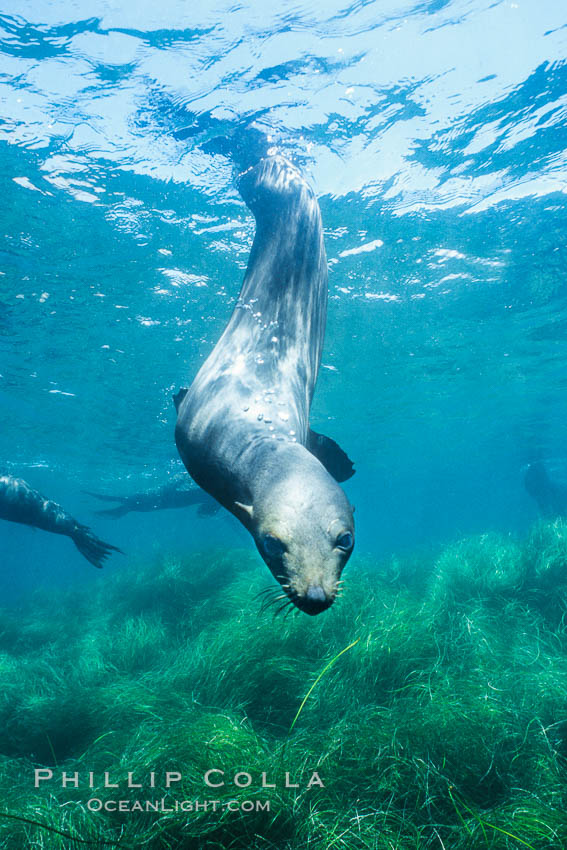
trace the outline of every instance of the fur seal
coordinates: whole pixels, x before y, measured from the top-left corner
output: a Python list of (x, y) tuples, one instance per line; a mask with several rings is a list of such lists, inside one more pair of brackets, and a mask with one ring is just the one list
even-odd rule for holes
[(524, 477), (524, 485), (529, 495), (535, 500), (542, 515), (548, 518), (554, 518), (567, 515), (567, 487), (551, 480), (544, 463), (540, 460), (536, 460), (528, 465)]
[(116, 496), (85, 491), (89, 495), (106, 502), (121, 502), (116, 507), (94, 511), (96, 514), (108, 517), (119, 518), (130, 512), (147, 512), (166, 509), (182, 508), (193, 505), (198, 505), (198, 513), (202, 515), (215, 513), (219, 507), (218, 503), (200, 488), (194, 486), (185, 473), (182, 474), (161, 487), (149, 491), (131, 494), (127, 496)]
[(97, 568), (101, 568), (104, 561), (112, 551), (121, 551), (116, 547), (103, 541), (94, 535), (87, 526), (79, 523), (58, 504), (45, 498), (25, 481), (8, 475), (2, 475), (0, 479), (0, 519), (24, 524), (54, 533), (66, 535), (71, 538), (82, 555)]
[(234, 514), (252, 534), (259, 552), (292, 604), (312, 616), (328, 608), (336, 598), (340, 575), (354, 548), (353, 509), (336, 481), (344, 481), (354, 473), (352, 462), (334, 441), (309, 429), (309, 414), (323, 347), (327, 304), (327, 265), (318, 200), (298, 170), (282, 156), (266, 154), (240, 174), (237, 188), (256, 221), (256, 231), (246, 273), (236, 307), (222, 335), (188, 390), (181, 390), (174, 399), (179, 413), (174, 436), (181, 458), (193, 479)]

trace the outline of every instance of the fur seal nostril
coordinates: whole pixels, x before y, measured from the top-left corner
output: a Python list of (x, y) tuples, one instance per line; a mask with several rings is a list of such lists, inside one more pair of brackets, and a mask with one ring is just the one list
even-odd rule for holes
[(311, 603), (318, 603), (326, 601), (326, 595), (323, 587), (319, 585), (320, 586), (310, 586), (306, 593), (306, 599)]
[(298, 607), (307, 614), (314, 615), (320, 613), (330, 607), (335, 597), (329, 597), (321, 585), (310, 585), (304, 595), (297, 600)]
[(270, 154), (267, 146), (250, 146), (261, 153), (255, 162), (241, 156), (247, 145), (244, 137), (234, 149), (242, 171), (237, 185), (243, 199), (256, 218), (256, 232), (243, 285), (233, 313), (221, 337), (189, 388), (174, 397), (178, 411), (175, 439), (183, 462), (196, 482), (235, 515), (252, 534), (260, 554), (293, 603), (308, 614), (317, 614), (332, 605), (335, 595), (327, 596), (322, 586), (335, 587), (355, 544), (352, 508), (339, 484), (354, 473), (352, 462), (333, 440), (309, 429), (309, 414), (323, 347), (327, 304), (327, 265), (319, 206), (314, 194), (300, 173), (283, 156)]

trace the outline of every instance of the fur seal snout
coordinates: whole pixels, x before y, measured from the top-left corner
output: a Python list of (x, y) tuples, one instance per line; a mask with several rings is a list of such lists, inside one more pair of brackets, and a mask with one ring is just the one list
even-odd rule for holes
[(278, 467), (274, 475), (261, 475), (253, 485), (252, 508), (248, 522), (259, 552), (275, 577), (279, 581), (290, 600), (301, 610), (309, 614), (317, 614), (330, 607), (337, 595), (341, 573), (351, 553), (354, 543), (354, 530), (352, 509), (343, 491), (318, 460), (301, 445), (283, 447), (277, 454)]
[(334, 441), (309, 429), (309, 414), (323, 347), (327, 302), (327, 266), (319, 206), (314, 194), (297, 169), (279, 155), (268, 155), (246, 168), (237, 185), (256, 220), (256, 232), (243, 285), (235, 309), (217, 345), (202, 366), (189, 389), (174, 396), (178, 412), (175, 436), (180, 456), (193, 479), (237, 517), (253, 535), (258, 551), (283, 589), (284, 606), (290, 602), (309, 615), (326, 610), (337, 597), (340, 575), (354, 547), (353, 510), (339, 484), (353, 474), (352, 462)]

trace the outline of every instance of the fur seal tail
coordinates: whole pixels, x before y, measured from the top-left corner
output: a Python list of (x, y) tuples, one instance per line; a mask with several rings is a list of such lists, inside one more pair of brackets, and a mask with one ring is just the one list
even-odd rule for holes
[(114, 550), (123, 554), (119, 548), (111, 544), (106, 543), (95, 535), (87, 526), (77, 523), (76, 527), (73, 532), (69, 535), (75, 544), (80, 553), (92, 564), (98, 568), (102, 568), (105, 560)]

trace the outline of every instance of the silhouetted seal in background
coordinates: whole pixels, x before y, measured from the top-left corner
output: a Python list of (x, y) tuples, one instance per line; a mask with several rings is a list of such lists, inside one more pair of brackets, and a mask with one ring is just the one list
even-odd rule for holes
[(198, 505), (198, 514), (203, 515), (215, 513), (219, 508), (218, 503), (200, 488), (195, 486), (187, 474), (183, 473), (161, 487), (142, 492), (133, 493), (125, 496), (121, 496), (83, 491), (103, 501), (112, 502), (120, 502), (120, 504), (112, 508), (97, 510), (95, 514), (113, 518), (119, 518), (130, 512), (146, 512), (187, 507), (193, 505)]
[(535, 460), (527, 466), (524, 477), (524, 485), (530, 496), (535, 500), (542, 515), (548, 518), (553, 518), (567, 515), (567, 486), (551, 481), (545, 464), (540, 460)]
[[(328, 608), (337, 596), (338, 580), (354, 546), (353, 510), (337, 481), (344, 481), (354, 473), (352, 463), (334, 441), (309, 429), (309, 413), (323, 347), (327, 301), (327, 266), (318, 201), (300, 173), (284, 157), (267, 153), (240, 174), (238, 181), (239, 192), (256, 219), (256, 233), (238, 302), (221, 338), (187, 390), (181, 390), (175, 398), (178, 414), (175, 438), (183, 462), (195, 481), (234, 514), (253, 535), (258, 550), (291, 601), (304, 612), (314, 615)], [(240, 150), (247, 150), (245, 138)]]
[(44, 497), (24, 480), (3, 474), (0, 478), (0, 519), (24, 524), (55, 533), (65, 535), (71, 538), (82, 555), (92, 564), (98, 568), (102, 567), (104, 561), (112, 551), (121, 551), (116, 547), (107, 543), (95, 536), (87, 526), (79, 523), (58, 504)]

